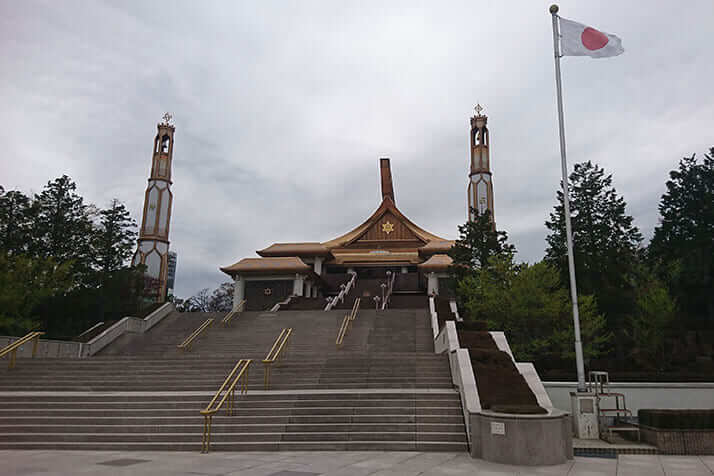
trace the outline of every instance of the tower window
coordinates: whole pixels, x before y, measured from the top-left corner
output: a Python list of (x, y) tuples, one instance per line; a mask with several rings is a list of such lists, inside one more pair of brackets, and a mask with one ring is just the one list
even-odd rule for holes
[(164, 153), (168, 153), (169, 150), (170, 138), (168, 135), (164, 135), (161, 140), (161, 152)]

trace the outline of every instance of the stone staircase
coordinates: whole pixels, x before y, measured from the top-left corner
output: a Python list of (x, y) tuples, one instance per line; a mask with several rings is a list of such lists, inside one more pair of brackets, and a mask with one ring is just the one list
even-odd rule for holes
[[(212, 450), (434, 450), (465, 451), (467, 445), (459, 395), (452, 388), (447, 357), (434, 354), (427, 311), (420, 309), (379, 311), (361, 310), (339, 351), (333, 342), (345, 311), (288, 311), (276, 313), (246, 312), (235, 319), (230, 328), (220, 327), (220, 317), (199, 313), (172, 313), (146, 334), (125, 334), (97, 356), (89, 359), (21, 359), (13, 371), (0, 370), (0, 449), (200, 450), (203, 419), (199, 414), (239, 358), (255, 359), (249, 372), (249, 394), (238, 398), (234, 417), (221, 411), (213, 420)], [(264, 390), (262, 359), (283, 327), (294, 328), (286, 360), (273, 369), (270, 390)], [(175, 345), (208, 317), (217, 317), (215, 325), (196, 341), (191, 352), (181, 353)]]

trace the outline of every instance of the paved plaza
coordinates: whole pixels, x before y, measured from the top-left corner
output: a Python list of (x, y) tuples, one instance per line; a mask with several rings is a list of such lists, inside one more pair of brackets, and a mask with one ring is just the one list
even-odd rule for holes
[(590, 476), (623, 475), (651, 476), (662, 475), (693, 476), (714, 476), (714, 456), (623, 455), (618, 458), (577, 457), (564, 465), (541, 467), (520, 467), (490, 463), (473, 459), (467, 453), (379, 452), (247, 452), (201, 454), (185, 452), (46, 451), (42, 450), (12, 451), (0, 451), (0, 475), (38, 475), (217, 475), (264, 476), (345, 476), (488, 475), (586, 475)]

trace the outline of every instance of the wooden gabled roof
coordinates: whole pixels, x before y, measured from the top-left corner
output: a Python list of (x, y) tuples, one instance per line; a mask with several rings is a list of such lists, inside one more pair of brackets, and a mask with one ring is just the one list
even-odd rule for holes
[(302, 243), (276, 243), (262, 250), (257, 251), (257, 254), (263, 257), (277, 257), (300, 256), (324, 256), (329, 255), (329, 250), (319, 242), (306, 242)]
[[(379, 208), (363, 223), (351, 231), (332, 240), (322, 243), (327, 249), (331, 249), (344, 247), (356, 242), (371, 229), (378, 227), (381, 223), (382, 218), (386, 216), (393, 217), (409, 231), (420, 242), (422, 246), (432, 241), (447, 241), (445, 239), (430, 233), (416, 225), (398, 210), (391, 197), (385, 196)], [(385, 237), (385, 241), (391, 241), (388, 233)]]
[(446, 271), (453, 263), (452, 258), (447, 255), (441, 254), (434, 254), (426, 261), (418, 265), (419, 268), (425, 271)]
[(220, 268), (223, 272), (230, 275), (239, 274), (252, 274), (275, 273), (310, 273), (312, 268), (304, 263), (299, 257), (291, 257), (250, 258), (245, 258), (234, 264), (229, 266)]

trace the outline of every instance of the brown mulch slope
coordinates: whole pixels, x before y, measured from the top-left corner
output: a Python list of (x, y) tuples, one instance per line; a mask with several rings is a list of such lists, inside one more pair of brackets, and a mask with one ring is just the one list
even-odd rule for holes
[(469, 350), (482, 407), (496, 412), (523, 414), (540, 414), (547, 413), (545, 409), (539, 406), (535, 396), (530, 389), (508, 354), (499, 350), (490, 334), (484, 331), (471, 331), (459, 330), (458, 334), (460, 346)]

